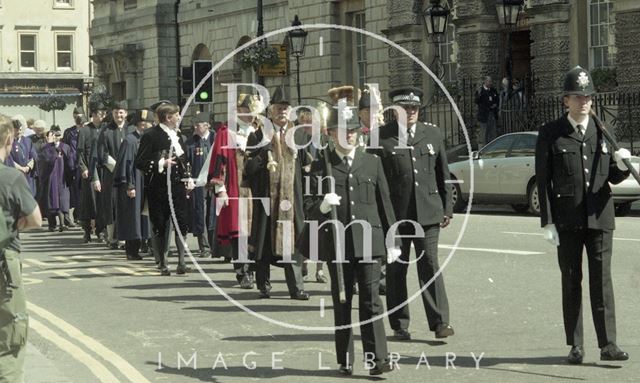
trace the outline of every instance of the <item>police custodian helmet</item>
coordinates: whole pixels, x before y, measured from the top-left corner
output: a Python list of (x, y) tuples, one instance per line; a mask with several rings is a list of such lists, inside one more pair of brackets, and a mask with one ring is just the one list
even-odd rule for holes
[(565, 95), (576, 95), (589, 96), (595, 93), (592, 77), (588, 71), (579, 66), (578, 65), (565, 74), (563, 93)]

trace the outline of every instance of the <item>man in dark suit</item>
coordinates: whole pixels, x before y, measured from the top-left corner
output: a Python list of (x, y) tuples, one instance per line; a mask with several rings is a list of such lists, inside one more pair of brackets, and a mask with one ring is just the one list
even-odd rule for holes
[(493, 86), (492, 79), (490, 76), (486, 76), (482, 85), (476, 92), (475, 98), (475, 102), (478, 106), (477, 117), (480, 129), (480, 132), (477, 133), (478, 148), (490, 142), (497, 137), (497, 132), (496, 123), (498, 111), (499, 97), (497, 90)]
[(627, 360), (629, 355), (616, 345), (615, 308), (611, 272), (612, 242), (615, 225), (614, 208), (609, 182), (615, 184), (624, 180), (629, 174), (621, 160), (630, 156), (629, 150), (622, 149), (611, 154), (611, 148), (591, 116), (592, 96), (595, 92), (589, 72), (577, 66), (566, 74), (564, 85), (564, 103), (570, 112), (540, 128), (536, 149), (536, 180), (540, 198), (541, 222), (546, 238), (558, 248), (558, 257), (562, 278), (562, 294), (564, 321), (567, 345), (572, 346), (567, 361), (572, 364), (581, 364), (584, 356), (581, 296), (582, 264), (583, 247), (587, 249), (589, 269), (591, 308), (602, 360)]
[[(355, 110), (342, 104), (339, 109), (333, 108), (328, 120), (329, 135), (334, 143), (334, 149), (327, 149), (333, 179), (329, 178), (323, 155), (312, 164), (310, 175), (311, 191), (317, 192), (319, 179), (324, 180), (321, 195), (305, 195), (306, 218), (318, 227), (311, 226), (310, 232), (318, 232), (317, 241), (310, 240), (311, 255), (315, 246), (322, 260), (327, 262), (331, 279), (331, 288), (334, 312), (336, 354), (340, 374), (351, 375), (354, 358), (354, 350), (351, 315), (354, 281), (359, 285), (359, 319), (363, 322), (360, 326), (367, 370), (372, 376), (393, 370), (387, 358), (386, 337), (382, 318), (370, 321), (384, 312), (379, 293), (381, 263), (386, 261), (387, 252), (399, 252), (399, 248), (385, 249), (385, 234), (395, 222), (388, 186), (380, 159), (376, 156), (365, 152), (358, 145), (358, 133), (360, 128)], [(338, 230), (344, 230), (343, 243), (339, 243), (343, 260), (337, 259), (332, 223), (328, 222), (333, 205), (337, 210), (337, 219), (347, 230), (338, 226)], [(346, 302), (341, 304), (339, 296), (336, 261), (342, 263)], [(363, 229), (363, 225), (370, 225), (370, 233)], [(341, 142), (338, 131), (346, 133)], [(343, 114), (345, 120), (339, 121), (339, 114)]]
[[(142, 135), (137, 155), (135, 161), (135, 166), (145, 173), (145, 195), (148, 202), (149, 217), (152, 228), (152, 241), (153, 251), (162, 275), (171, 275), (167, 265), (168, 231), (170, 230), (171, 212), (169, 201), (169, 190), (170, 192), (178, 228), (184, 237), (188, 231), (186, 197), (187, 189), (194, 189), (193, 181), (187, 185), (183, 180), (188, 174), (188, 163), (186, 159), (186, 148), (178, 131), (178, 127), (180, 120), (179, 107), (171, 103), (163, 103), (154, 110), (159, 123)], [(191, 270), (186, 266), (184, 258), (186, 250), (183, 242), (177, 239), (178, 259), (177, 274), (185, 274)], [(170, 172), (171, 190), (167, 188), (167, 172)]]
[(125, 137), (134, 129), (126, 124), (127, 109), (124, 102), (120, 102), (115, 104), (112, 110), (112, 121), (105, 126), (98, 135), (96, 151), (97, 155), (97, 166), (101, 171), (101, 178), (99, 179), (100, 205), (97, 212), (98, 226), (107, 228), (108, 241), (111, 249), (118, 249), (117, 233), (114, 225), (116, 212), (115, 211), (114, 178), (114, 170), (120, 146)]
[[(87, 243), (91, 241), (91, 221), (96, 218), (96, 192), (92, 186), (92, 180), (95, 170), (95, 161), (92, 157), (92, 152), (95, 152), (96, 141), (104, 118), (106, 114), (105, 106), (101, 103), (91, 103), (90, 107), (91, 111), (91, 121), (80, 129), (78, 134), (77, 161), (81, 179), (80, 203), (78, 217), (82, 224), (84, 232), (84, 242)], [(96, 233), (96, 237), (99, 233), (97, 229)]]
[[(392, 90), (390, 94), (393, 104), (403, 109), (395, 111), (398, 119), (380, 128), (380, 149), (373, 150), (382, 160), (389, 186), (397, 220), (409, 220), (399, 226), (399, 233), (406, 237), (402, 239), (402, 254), (400, 258), (387, 266), (387, 309), (395, 311), (388, 316), (396, 338), (400, 340), (409, 340), (411, 336), (408, 330), (410, 318), (407, 300), (406, 276), (412, 242), (415, 248), (419, 281), (430, 330), (435, 332), (436, 338), (445, 338), (454, 334), (453, 328), (449, 324), (449, 307), (442, 273), (433, 278), (439, 270), (438, 255), (438, 241), (440, 229), (448, 226), (452, 217), (452, 209), (449, 186), (444, 183), (450, 178), (443, 137), (437, 126), (418, 121), (422, 93), (420, 89), (410, 87)], [(425, 285), (433, 279), (429, 286)]]

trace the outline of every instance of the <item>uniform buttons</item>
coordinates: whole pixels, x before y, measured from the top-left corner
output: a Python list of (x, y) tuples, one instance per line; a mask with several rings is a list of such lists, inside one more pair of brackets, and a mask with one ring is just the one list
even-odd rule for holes
[(352, 219), (356, 219), (356, 216), (354, 215), (351, 216)]
[(563, 152), (566, 152), (566, 149), (562, 149)]
[(581, 144), (584, 146), (582, 147), (586, 147), (586, 143)]
[(351, 201), (351, 205), (355, 205), (355, 202), (353, 201)]
[(419, 186), (419, 183), (417, 182), (415, 182), (415, 186)]
[(414, 157), (412, 157), (413, 162), (416, 162), (416, 158)]
[(559, 194), (557, 194), (557, 197), (560, 198), (562, 196)]
[(586, 160), (589, 158), (585, 155), (583, 155), (583, 159)]
[(587, 180), (586, 185), (587, 189), (590, 185), (590, 184)]
[(353, 191), (354, 190), (352, 186), (350, 187), (350, 191)]
[(353, 178), (353, 174), (349, 174), (349, 178)]
[(417, 174), (418, 174), (418, 170), (416, 169), (414, 169), (414, 173)]
[(587, 175), (589, 172), (589, 170), (585, 168), (584, 170)]

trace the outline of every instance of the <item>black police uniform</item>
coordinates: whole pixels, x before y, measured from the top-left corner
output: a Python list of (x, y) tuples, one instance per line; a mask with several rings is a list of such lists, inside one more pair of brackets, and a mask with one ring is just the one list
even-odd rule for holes
[[(581, 302), (582, 260), (583, 248), (586, 248), (589, 267), (590, 296), (593, 319), (600, 349), (616, 341), (615, 309), (611, 273), (612, 239), (615, 226), (614, 207), (610, 183), (616, 184), (628, 177), (630, 171), (623, 171), (618, 168), (613, 157), (613, 151), (596, 126), (594, 120), (590, 118), (583, 136), (565, 115), (545, 125), (540, 128), (536, 147), (536, 178), (540, 201), (542, 227), (554, 223), (559, 235), (558, 260), (562, 276), (562, 298), (566, 341), (568, 345), (583, 346), (582, 307)], [(566, 95), (576, 94), (587, 95), (594, 93), (590, 75), (579, 66), (567, 73), (564, 90)]]
[[(330, 274), (335, 326), (348, 326), (352, 324), (351, 316), (354, 281), (359, 285), (359, 321), (365, 321), (382, 314), (384, 310), (379, 294), (380, 270), (381, 264), (386, 261), (385, 235), (395, 220), (387, 182), (382, 165), (378, 157), (357, 148), (350, 166), (336, 151), (331, 150), (329, 154), (336, 194), (342, 197), (341, 202), (337, 209), (337, 220), (346, 226), (354, 223), (345, 230), (344, 247), (345, 261), (343, 266), (346, 303), (340, 303), (335, 258), (335, 248), (332, 224), (328, 223), (318, 229), (318, 252), (320, 259), (327, 262)], [(386, 339), (383, 321), (379, 319), (360, 326), (364, 352), (373, 354), (376, 368), (380, 369), (388, 362)], [(351, 328), (335, 330), (335, 343), (338, 363), (344, 366), (353, 365), (354, 357), (353, 333)], [(328, 213), (324, 214), (319, 210), (324, 194), (305, 196), (305, 209), (308, 221), (316, 221), (320, 225), (331, 217)], [(317, 192), (318, 180), (327, 175), (323, 156), (312, 163), (310, 175), (310, 191)], [(364, 232), (357, 219), (371, 224), (371, 239), (364, 238)], [(329, 179), (324, 179), (322, 187), (323, 194), (330, 191)], [(372, 263), (362, 262), (369, 249), (371, 253)]]
[[(431, 280), (439, 269), (437, 254), (439, 233), (444, 216), (453, 217), (449, 187), (445, 183), (449, 178), (449, 171), (443, 137), (438, 128), (433, 124), (416, 123), (414, 136), (409, 138), (400, 146), (401, 138), (406, 132), (399, 133), (400, 126), (396, 120), (380, 128), (380, 145), (382, 149), (371, 150), (381, 157), (390, 190), (396, 218), (398, 220), (411, 220), (422, 226), (426, 236), (419, 238), (402, 238), (401, 262), (396, 261), (387, 266), (387, 309), (392, 310), (398, 306), (403, 306), (389, 315), (391, 327), (396, 331), (407, 331), (410, 321), (409, 306), (405, 304), (407, 299), (406, 275), (408, 267), (411, 243), (413, 242), (416, 254), (424, 254), (417, 262), (418, 277), (421, 288)], [(430, 330), (437, 332), (449, 325), (449, 307), (442, 273), (421, 293)], [(404, 97), (412, 104), (419, 103), (421, 91), (415, 88), (402, 88), (389, 93), (396, 103), (401, 103)], [(414, 227), (409, 223), (399, 225), (399, 235), (414, 235)]]

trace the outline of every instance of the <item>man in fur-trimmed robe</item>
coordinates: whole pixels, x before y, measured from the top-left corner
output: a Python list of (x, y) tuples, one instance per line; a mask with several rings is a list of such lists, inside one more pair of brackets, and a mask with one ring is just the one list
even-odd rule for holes
[[(270, 200), (270, 212), (268, 216), (261, 203), (254, 204), (250, 246), (255, 251), (256, 269), (256, 282), (262, 298), (270, 298), (270, 263), (284, 266), (287, 285), (291, 299), (308, 300), (310, 295), (305, 292), (302, 271), (303, 256), (295, 247), (295, 239), (299, 237), (304, 227), (304, 213), (302, 197), (302, 168), (308, 165), (308, 157), (303, 149), (295, 150), (286, 144), (285, 139), (287, 132), (295, 127), (289, 119), (290, 103), (283, 95), (282, 88), (278, 88), (271, 99), (269, 110), (269, 117), (274, 130), (272, 137), (268, 138), (266, 130), (262, 129), (251, 134), (248, 141), (248, 147), (256, 147), (265, 139), (270, 140), (268, 144), (251, 151), (245, 166), (246, 176), (251, 185), (253, 198), (266, 197)], [(309, 141), (303, 129), (297, 129), (293, 137), (296, 143), (303, 144)], [(284, 260), (284, 255), (291, 253), (291, 262)]]

